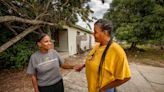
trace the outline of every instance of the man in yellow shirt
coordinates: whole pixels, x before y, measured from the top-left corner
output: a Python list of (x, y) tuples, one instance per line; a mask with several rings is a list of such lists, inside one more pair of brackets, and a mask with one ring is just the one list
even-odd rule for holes
[(86, 74), (88, 85), (88, 91), (91, 92), (114, 92), (114, 88), (126, 82), (130, 79), (131, 75), (126, 55), (123, 49), (117, 43), (112, 41), (112, 23), (102, 19), (99, 19), (94, 25), (94, 33), (95, 41), (99, 43), (91, 50), (86, 59), (86, 60), (85, 64), (77, 66), (75, 69), (80, 72), (83, 67), (86, 67)]

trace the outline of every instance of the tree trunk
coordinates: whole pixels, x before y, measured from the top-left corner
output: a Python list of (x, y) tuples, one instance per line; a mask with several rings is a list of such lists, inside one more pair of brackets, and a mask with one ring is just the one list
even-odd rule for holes
[(0, 53), (7, 49), (8, 47), (12, 46), (12, 45), (20, 40), (28, 34), (35, 30), (39, 28), (39, 26), (33, 26), (29, 27), (29, 28), (25, 30), (21, 33), (16, 36), (1, 46), (0, 47)]
[(162, 50), (164, 50), (164, 44), (161, 38), (160, 40), (160, 44), (159, 42), (160, 48)]
[(130, 49), (131, 50), (137, 49), (136, 48), (136, 44), (137, 46), (136, 42), (132, 42)]
[(164, 50), (163, 46), (159, 47), (162, 49), (160, 50)]

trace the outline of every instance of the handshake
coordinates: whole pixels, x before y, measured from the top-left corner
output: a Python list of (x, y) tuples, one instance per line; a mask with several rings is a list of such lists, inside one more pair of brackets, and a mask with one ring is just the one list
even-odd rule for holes
[(85, 64), (80, 64), (82, 65), (76, 65), (72, 68), (76, 71), (79, 72), (85, 67)]

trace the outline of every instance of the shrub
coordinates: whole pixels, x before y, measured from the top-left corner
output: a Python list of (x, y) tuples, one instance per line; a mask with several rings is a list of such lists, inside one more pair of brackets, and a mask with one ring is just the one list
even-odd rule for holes
[(30, 55), (36, 50), (36, 46), (35, 42), (32, 41), (22, 40), (18, 42), (14, 45), (5, 51), (1, 53), (0, 54), (0, 62), (1, 60), (0, 64), (0, 68), (15, 68), (20, 69), (24, 67), (26, 65), (27, 65)]

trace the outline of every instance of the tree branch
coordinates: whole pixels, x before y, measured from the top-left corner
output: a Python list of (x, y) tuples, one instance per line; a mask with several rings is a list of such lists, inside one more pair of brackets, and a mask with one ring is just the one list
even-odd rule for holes
[(69, 0), (65, 0), (65, 3), (61, 6), (64, 6), (68, 4)]
[(7, 23), (4, 23), (5, 26), (13, 32), (15, 36), (19, 34)]
[(36, 20), (43, 17), (47, 15), (51, 15), (49, 14), (48, 13), (48, 9), (50, 5), (50, 3), (53, 1), (50, 0), (47, 5), (45, 11), (36, 17), (35, 20)]
[(35, 30), (39, 28), (39, 26), (33, 26), (29, 27), (29, 28), (25, 30), (21, 33), (16, 36), (1, 46), (0, 47), (0, 53), (7, 49), (8, 47), (12, 46), (12, 45), (20, 40), (28, 34)]
[(21, 29), (19, 30), (24, 30), (24, 27), (20, 26), (11, 26), (12, 28)]
[(55, 26), (55, 24), (54, 23), (46, 22), (38, 20), (31, 20), (18, 17), (14, 16), (0, 16), (0, 23), (5, 22), (11, 21), (9, 22), (15, 21), (19, 22), (32, 24), (35, 25), (43, 24), (46, 25)]
[(7, 9), (10, 9), (16, 12), (17, 14), (18, 12), (15, 6), (10, 2), (11, 3), (4, 1), (6, 0), (1, 0), (2, 3), (7, 7), (9, 8)]

